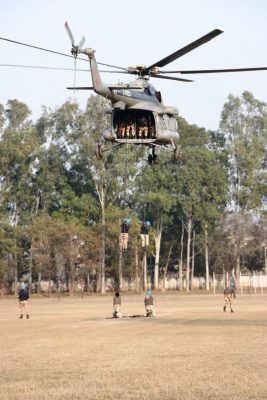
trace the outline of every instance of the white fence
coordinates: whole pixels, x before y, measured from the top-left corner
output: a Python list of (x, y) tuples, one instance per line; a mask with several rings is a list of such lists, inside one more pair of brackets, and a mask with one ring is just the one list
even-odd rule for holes
[[(237, 291), (243, 293), (262, 293), (267, 291), (267, 275), (255, 272), (252, 274), (241, 274), (237, 285)], [(209, 291), (215, 293), (221, 293), (233, 278), (230, 274), (226, 273), (224, 274), (213, 274), (209, 279)], [(163, 288), (167, 291), (169, 290), (178, 291), (186, 289), (186, 279), (183, 275), (182, 286), (179, 285), (179, 278), (177, 274), (171, 276), (167, 275), (164, 283), (163, 278), (159, 279), (159, 290), (163, 290)], [(80, 282), (73, 283), (73, 292), (83, 292), (92, 293), (100, 289), (96, 281), (91, 280), (88, 286), (86, 281), (84, 281), (84, 286), (81, 286)], [(140, 279), (137, 286), (134, 279), (122, 279), (122, 291), (141, 291), (143, 288), (143, 284)], [(206, 282), (205, 277), (194, 277), (190, 282), (190, 290), (201, 291), (206, 291)], [(58, 291), (58, 287), (52, 280), (49, 286), (49, 281), (43, 280), (39, 282), (39, 291), (45, 293), (49, 291), (56, 292)], [(117, 286), (114, 278), (106, 278), (106, 291), (113, 291), (117, 289)], [(67, 282), (61, 282), (60, 292), (68, 292)], [(152, 277), (148, 277), (147, 283), (148, 289), (154, 289)], [(35, 281), (31, 288), (31, 292), (37, 292), (37, 284)], [(2, 295), (10, 293), (8, 290), (2, 290)], [(11, 293), (14, 293), (14, 282), (11, 289)]]
[[(240, 282), (236, 282), (237, 290), (241, 292), (262, 292), (267, 289), (267, 275), (262, 273), (254, 273), (252, 274), (240, 274), (239, 281)], [(233, 280), (232, 276), (226, 272), (225, 274), (213, 274), (209, 279), (209, 285), (210, 291), (217, 292), (222, 292), (227, 285)], [(187, 278), (183, 277), (182, 282), (182, 286), (180, 289), (179, 282), (179, 278), (176, 274), (175, 276), (168, 276), (166, 279), (164, 285), (162, 279), (160, 280), (159, 284), (160, 290), (165, 286), (165, 290), (186, 290), (186, 279)], [(189, 284), (191, 290), (206, 290), (206, 281), (205, 277), (195, 277), (190, 280), (190, 286)], [(148, 288), (153, 289), (153, 284), (151, 281)]]

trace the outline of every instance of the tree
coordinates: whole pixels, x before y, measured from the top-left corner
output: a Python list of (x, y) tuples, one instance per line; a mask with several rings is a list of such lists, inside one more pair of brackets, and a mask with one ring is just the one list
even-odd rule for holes
[[(136, 201), (139, 206), (139, 210), (143, 210), (145, 207), (146, 213), (145, 218), (151, 221), (153, 228), (152, 233), (154, 237), (155, 253), (154, 280), (154, 289), (158, 291), (159, 285), (159, 278), (160, 256), (161, 243), (163, 230), (171, 223), (172, 219), (170, 211), (175, 201), (173, 194), (171, 193), (170, 188), (173, 184), (173, 177), (169, 162), (169, 158), (162, 153), (160, 156), (161, 160), (152, 166), (148, 165), (142, 167), (142, 173), (139, 179), (140, 188), (138, 192), (143, 194), (136, 199)], [(141, 213), (141, 217), (143, 220), (142, 211)]]
[[(220, 129), (226, 138), (227, 151), (228, 157), (228, 166), (231, 185), (230, 188), (231, 199), (230, 206), (233, 211), (238, 214), (240, 220), (244, 219), (247, 212), (252, 211), (255, 215), (256, 209), (260, 214), (264, 208), (264, 204), (266, 200), (266, 158), (267, 136), (267, 109), (266, 104), (255, 99), (252, 94), (248, 92), (244, 92), (240, 98), (229, 95), (228, 102), (224, 105), (220, 125)], [(235, 272), (237, 283), (239, 279), (240, 267), (240, 245), (236, 246), (236, 259)], [(242, 237), (236, 238), (237, 243), (241, 243)]]
[(186, 290), (190, 291), (190, 271), (191, 249), (192, 232), (196, 223), (200, 224), (204, 230), (206, 239), (205, 243), (206, 267), (206, 289), (209, 289), (208, 283), (209, 279), (208, 248), (208, 229), (212, 227), (224, 210), (227, 198), (227, 180), (224, 171), (221, 167), (216, 155), (209, 147), (210, 133), (193, 125), (188, 125), (183, 119), (179, 119), (180, 132), (181, 134), (183, 151), (181, 160), (174, 168), (174, 175), (176, 179), (176, 185), (175, 189), (176, 195), (176, 207), (185, 227), (187, 231), (186, 274)]

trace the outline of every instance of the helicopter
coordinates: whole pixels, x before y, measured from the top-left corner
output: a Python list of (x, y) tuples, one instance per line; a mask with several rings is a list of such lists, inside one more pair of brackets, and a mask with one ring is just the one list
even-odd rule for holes
[[(174, 158), (178, 160), (180, 156), (179, 134), (177, 120), (178, 110), (174, 107), (165, 106), (162, 101), (161, 93), (154, 88), (149, 82), (150, 77), (186, 82), (193, 82), (193, 80), (167, 75), (164, 74), (174, 73), (185, 74), (232, 72), (252, 71), (267, 70), (267, 67), (251, 68), (220, 69), (214, 70), (174, 71), (164, 71), (160, 69), (177, 59), (224, 32), (219, 29), (215, 29), (195, 41), (147, 67), (144, 65), (138, 65), (126, 68), (111, 66), (120, 69), (119, 73), (131, 74), (137, 75), (137, 79), (133, 81), (128, 85), (114, 86), (108, 86), (103, 83), (101, 79), (95, 55), (95, 51), (91, 48), (86, 48), (82, 49), (80, 44), (76, 47), (72, 33), (67, 22), (65, 22), (65, 27), (72, 44), (71, 54), (76, 58), (79, 54), (83, 54), (87, 56), (89, 60), (93, 86), (89, 87), (70, 87), (67, 89), (84, 90), (92, 90), (111, 101), (112, 108), (108, 110), (112, 117), (111, 127), (103, 132), (103, 136), (104, 142), (111, 142), (111, 147), (103, 147), (98, 143), (95, 152), (97, 159), (102, 159), (104, 152), (126, 143), (146, 145), (152, 149), (152, 154), (149, 154), (148, 161), (151, 164), (156, 161), (155, 148), (170, 145), (174, 154)], [(80, 43), (84, 42), (83, 36)]]
[[(67, 22), (65, 22), (65, 27), (71, 42), (71, 55), (0, 37), (0, 39), (13, 43), (26, 46), (56, 54), (73, 58), (75, 63), (74, 71), (76, 71), (76, 59), (89, 62), (92, 81), (92, 86), (79, 87), (75, 86), (66, 88), (72, 90), (91, 90), (111, 101), (111, 108), (105, 111), (111, 115), (111, 126), (103, 132), (101, 140), (96, 145), (95, 152), (97, 159), (101, 160), (104, 153), (124, 144), (145, 145), (152, 150), (147, 159), (150, 164), (156, 161), (157, 156), (155, 150), (158, 146), (173, 152), (174, 157), (177, 161), (180, 156), (181, 147), (179, 143), (179, 133), (177, 121), (178, 110), (174, 107), (164, 105), (162, 99), (161, 92), (156, 90), (154, 86), (149, 82), (150, 78), (157, 78), (188, 83), (194, 80), (172, 75), (221, 73), (258, 71), (267, 70), (267, 67), (238, 68), (199, 70), (162, 70), (162, 68), (224, 32), (219, 29), (215, 29), (191, 43), (147, 67), (141, 64), (131, 67), (123, 67), (97, 62), (95, 56), (95, 51), (91, 48), (83, 48), (85, 41), (84, 35), (77, 46), (75, 43), (73, 35)], [(136, 79), (128, 84), (108, 85), (102, 82), (100, 72), (106, 72), (136, 75)], [(99, 70), (98, 65), (102, 65), (113, 68), (113, 71)], [(86, 59), (78, 56), (81, 54), (85, 55)]]

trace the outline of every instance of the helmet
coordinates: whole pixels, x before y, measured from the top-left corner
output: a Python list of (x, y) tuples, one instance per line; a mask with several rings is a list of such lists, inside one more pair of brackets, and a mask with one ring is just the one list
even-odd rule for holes
[(148, 291), (146, 292), (147, 296), (151, 296), (152, 294), (152, 292), (150, 291)]
[(21, 283), (21, 289), (26, 289), (26, 285), (23, 281), (23, 283)]
[(147, 225), (151, 225), (150, 221), (145, 221), (146, 226)]
[(131, 219), (129, 218), (128, 218), (126, 219), (125, 220), (128, 225), (132, 224), (131, 223)]
[(235, 285), (232, 281), (229, 285), (230, 287), (235, 288)]

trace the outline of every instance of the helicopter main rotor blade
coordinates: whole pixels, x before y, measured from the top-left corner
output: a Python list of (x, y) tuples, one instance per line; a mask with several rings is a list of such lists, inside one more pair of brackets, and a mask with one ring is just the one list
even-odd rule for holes
[[(28, 47), (47, 52), (59, 55), (66, 57), (72, 58), (73, 60), (73, 55), (68, 54), (40, 47), (17, 41), (2, 37), (0, 37), (0, 40), (6, 41), (12, 43)], [(124, 67), (116, 66), (99, 62), (96, 63), (99, 65), (101, 65), (113, 68), (119, 69), (128, 73), (128, 69)], [(80, 60), (88, 62), (88, 59), (77, 57), (78, 60)]]
[(163, 79), (174, 80), (185, 82), (195, 82), (192, 80), (186, 79), (169, 76), (164, 75), (166, 76), (164, 76), (156, 74), (151, 73), (150, 76), (150, 77)]
[(250, 67), (248, 68), (240, 68), (222, 69), (202, 70), (183, 70), (177, 71), (179, 70), (173, 71), (159, 71), (160, 74), (171, 73), (190, 74), (201, 74), (218, 73), (222, 73), (241, 72), (260, 71), (267, 70), (267, 67)]
[[(126, 85), (122, 86), (109, 86), (107, 87), (111, 90), (129, 89), (133, 89), (137, 90), (138, 89), (142, 89), (142, 87), (138, 86), (133, 86)], [(67, 89), (72, 90), (94, 90), (94, 87), (92, 86), (88, 87), (67, 87)]]
[(224, 32), (218, 29), (216, 29), (214, 30), (195, 41), (184, 47), (180, 49), (168, 56), (160, 60), (148, 67), (144, 69), (144, 74), (148, 74), (150, 70), (154, 68), (155, 67), (162, 67), (181, 57), (191, 51), (205, 43), (209, 41), (220, 34)]

